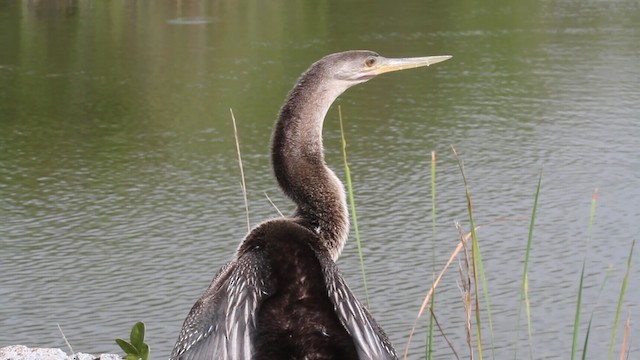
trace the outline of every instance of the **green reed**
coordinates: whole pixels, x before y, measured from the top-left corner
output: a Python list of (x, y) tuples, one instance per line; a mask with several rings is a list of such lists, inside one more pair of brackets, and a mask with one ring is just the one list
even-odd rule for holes
[[(432, 236), (431, 238), (433, 242), (432, 259), (432, 273), (436, 273), (436, 249), (434, 240), (436, 237), (436, 156), (435, 151), (431, 151), (431, 206), (432, 228)], [(435, 306), (435, 290), (431, 301), (429, 322), (428, 326), (427, 341), (426, 356), (427, 360), (432, 360), (433, 356), (433, 345), (435, 318), (434, 312)]]
[[(534, 229), (538, 203), (542, 181), (542, 170), (540, 173), (535, 195), (529, 229), (527, 244), (525, 254), (525, 260), (523, 266), (522, 284), (521, 289), (516, 326), (516, 335), (519, 331), (520, 315), (523, 300), (525, 302), (525, 306), (527, 318), (529, 347), (531, 353), (532, 347), (531, 314), (530, 309), (530, 304), (528, 294), (528, 266), (529, 262)], [(516, 349), (514, 354), (514, 358), (517, 359), (517, 341), (516, 343)]]
[(473, 204), (462, 160), (460, 159), (454, 146), (451, 147), (458, 162), (464, 184), (466, 197), (472, 243), (472, 248), (473, 266), (472, 266), (475, 290), (475, 312), (476, 320), (477, 342), (479, 359), (483, 360), (483, 348), (481, 328), (480, 309), (478, 296), (479, 292), (478, 281), (478, 275), (480, 275), (480, 280), (482, 284), (483, 292), (489, 325), (489, 329), (491, 338), (491, 346), (493, 358), (495, 357), (493, 342), (493, 328), (490, 303), (489, 299), (488, 288), (478, 241), (473, 216)]
[(341, 136), (343, 160), (345, 168), (345, 173), (348, 197), (350, 205), (352, 220), (354, 228), (362, 275), (365, 294), (365, 303), (368, 308), (369, 306), (369, 299), (364, 260), (358, 227), (356, 210), (352, 183), (351, 178), (349, 165), (348, 165), (346, 149), (347, 144), (343, 124), (341, 105), (338, 109)]
[[(458, 162), (464, 185), (469, 220), (470, 232), (466, 236), (462, 235), (462, 240), (434, 281), (432, 286), (423, 303), (416, 319), (416, 322), (428, 308), (430, 316), (425, 353), (425, 359), (433, 360), (435, 328), (442, 332), (435, 315), (435, 290), (440, 280), (452, 262), (466, 247), (464, 243), (471, 237), (471, 259), (469, 269), (469, 280), (473, 279), (474, 295), (473, 302), (477, 343), (478, 358), (483, 360), (484, 346), (482, 335), (481, 316), (479, 295), (481, 286), (484, 298), (491, 341), (492, 356), (495, 360), (495, 351), (490, 299), (476, 230), (478, 229), (474, 222), (473, 203), (463, 163), (452, 145), (453, 153)], [(542, 171), (537, 184), (530, 221), (523, 266), (516, 331), (519, 332), (521, 313), (524, 304), (526, 315), (529, 350), (533, 357), (532, 320), (529, 293), (528, 272), (536, 218), (542, 182)], [(347, 192), (355, 234), (367, 306), (369, 301), (363, 252), (358, 227), (353, 188), (346, 150), (347, 143), (343, 123), (341, 107), (338, 107)], [(609, 360), (612, 357), (623, 301), (630, 272), (635, 241), (632, 244), (627, 263), (627, 270), (622, 283), (610, 341)], [(576, 354), (579, 323), (582, 306), (582, 296), (586, 263), (585, 255), (579, 282), (572, 343), (571, 358), (573, 360)], [(431, 201), (432, 239), (436, 238), (436, 161), (435, 152), (431, 153)], [(588, 232), (590, 240), (595, 216), (597, 189), (592, 199)], [(582, 359), (586, 359), (588, 343), (593, 316), (592, 312), (588, 325), (582, 351)], [(627, 321), (621, 354), (624, 355), (629, 335), (629, 319)], [(404, 358), (407, 358), (410, 340), (417, 324), (415, 322), (405, 349)], [(612, 268), (608, 268), (597, 297), (602, 291)], [(434, 245), (432, 261), (432, 269), (435, 275), (436, 253)], [(456, 357), (459, 356), (443, 332), (442, 334)], [(513, 358), (517, 358), (517, 341)], [(472, 339), (468, 339), (470, 347)], [(475, 358), (470, 353), (470, 359)]]

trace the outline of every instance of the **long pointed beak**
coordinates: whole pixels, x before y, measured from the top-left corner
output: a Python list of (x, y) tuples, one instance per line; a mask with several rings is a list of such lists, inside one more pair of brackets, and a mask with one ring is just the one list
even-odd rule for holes
[(388, 58), (380, 57), (376, 69), (373, 70), (373, 74), (378, 75), (384, 73), (401, 70), (414, 68), (432, 65), (449, 59), (453, 56), (445, 55), (443, 56), (415, 57), (413, 58)]

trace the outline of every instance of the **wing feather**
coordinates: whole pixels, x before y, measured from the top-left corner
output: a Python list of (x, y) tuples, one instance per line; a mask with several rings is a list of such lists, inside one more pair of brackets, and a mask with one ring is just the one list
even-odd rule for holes
[(399, 358), (387, 336), (364, 305), (357, 299), (346, 283), (342, 275), (336, 265), (327, 254), (323, 254), (318, 252), (328, 293), (338, 316), (342, 324), (352, 336), (358, 355), (361, 360), (379, 360), (386, 359), (395, 360)]
[(256, 326), (255, 314), (263, 299), (271, 293), (272, 285), (269, 280), (269, 265), (262, 253), (257, 250), (245, 253), (237, 259), (229, 263), (221, 269), (201, 298), (195, 303), (185, 321), (170, 358), (172, 360), (201, 360), (222, 359), (249, 360), (252, 356), (252, 350), (251, 336)]

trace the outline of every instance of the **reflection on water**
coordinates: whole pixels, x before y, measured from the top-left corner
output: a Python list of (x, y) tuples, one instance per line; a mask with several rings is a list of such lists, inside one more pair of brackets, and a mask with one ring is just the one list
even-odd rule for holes
[(203, 25), (208, 24), (214, 21), (214, 19), (210, 17), (196, 17), (192, 18), (178, 18), (167, 20), (167, 23), (177, 25)]
[[(229, 114), (232, 107), (238, 120), (253, 224), (278, 215), (264, 196), (265, 192), (284, 213), (292, 207), (279, 192), (269, 168), (268, 143), (277, 108), (299, 74), (313, 61), (327, 53), (352, 48), (370, 48), (390, 57), (453, 54), (455, 58), (437, 67), (384, 76), (348, 91), (339, 101), (344, 113), (372, 310), (401, 352), (434, 270), (440, 268), (457, 242), (455, 222), (468, 223), (463, 185), (450, 143), (461, 153), (470, 184), (488, 280), (497, 358), (512, 356), (517, 340), (522, 357), (529, 356), (524, 319), (516, 332), (521, 273), (533, 199), (540, 169), (544, 174), (529, 270), (534, 359), (557, 358), (570, 351), (577, 282), (584, 255), (588, 256), (584, 314), (595, 313), (589, 357), (603, 358), (607, 351), (614, 311), (631, 241), (637, 233), (640, 216), (639, 61), (640, 12), (634, 2), (489, 2), (484, 4), (411, 2), (401, 8), (383, 3), (363, 8), (340, 2), (316, 4), (275, 2), (255, 4), (191, 1), (176, 4), (155, 2), (32, 1), (0, 3), (0, 199), (0, 274), (0, 345), (65, 346), (55, 324), (59, 323), (76, 351), (118, 351), (113, 339), (125, 336), (136, 320), (146, 321), (149, 342), (158, 359), (168, 355), (188, 310), (222, 264), (230, 258), (247, 230)], [(456, 271), (451, 271), (441, 283), (436, 312), (447, 336), (464, 355), (464, 324)], [(342, 176), (338, 116), (331, 110), (324, 130), (328, 163)], [(339, 263), (355, 292), (364, 298), (354, 241), (348, 244)], [(431, 150), (437, 151), (437, 220), (432, 228), (429, 160)], [(633, 267), (623, 312), (638, 312), (638, 267)], [(412, 359), (423, 358), (427, 321), (420, 322), (411, 347)], [(586, 233), (593, 188), (600, 189), (593, 232)], [(436, 358), (449, 359), (452, 353), (438, 335)], [(598, 290), (610, 263), (615, 266), (602, 294)]]

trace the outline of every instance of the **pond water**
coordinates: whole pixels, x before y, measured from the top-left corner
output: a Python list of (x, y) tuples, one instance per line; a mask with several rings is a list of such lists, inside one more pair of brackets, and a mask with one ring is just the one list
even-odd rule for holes
[[(325, 54), (350, 49), (368, 48), (390, 57), (453, 54), (453, 59), (433, 67), (386, 75), (349, 90), (336, 102), (342, 106), (367, 276), (370, 309), (402, 353), (424, 295), (459, 240), (455, 222), (469, 230), (463, 179), (451, 147), (453, 143), (464, 164), (472, 197), (491, 305), (496, 358), (523, 357), (539, 359), (566, 358), (570, 352), (577, 291), (582, 263), (586, 260), (580, 343), (584, 340), (589, 316), (594, 313), (588, 358), (606, 357), (618, 299), (631, 245), (640, 228), (640, 2), (631, 0), (450, 2), (444, 1), (368, 2), (88, 1), (0, 1), (0, 344), (65, 347), (58, 323), (77, 352), (118, 352), (113, 339), (126, 336), (135, 321), (145, 321), (153, 358), (167, 358), (187, 313), (222, 264), (230, 259), (247, 230), (230, 110), (236, 114), (253, 224), (278, 215), (267, 196), (285, 213), (293, 208), (277, 187), (270, 168), (268, 152), (271, 128), (283, 99), (301, 72)], [(462, 358), (468, 359), (457, 262), (440, 284), (435, 312), (444, 331)], [(543, 176), (529, 265), (532, 347), (528, 347), (526, 320), (518, 309), (524, 258), (536, 186), (541, 170)], [(337, 106), (331, 108), (324, 129), (327, 163), (344, 179)], [(640, 306), (640, 268), (635, 260), (627, 287), (615, 350), (619, 351), (624, 318), (630, 315), (634, 335)], [(353, 233), (338, 263), (357, 296), (366, 298)], [(420, 320), (410, 348), (410, 359), (424, 359), (427, 319)], [(436, 219), (432, 226), (430, 152), (437, 152)], [(442, 335), (437, 335), (435, 359), (449, 359), (453, 356)], [(598, 189), (594, 227), (588, 232), (592, 193)], [(482, 321), (485, 352), (491, 345), (485, 310)], [(640, 351), (639, 343), (631, 341), (632, 354)]]

